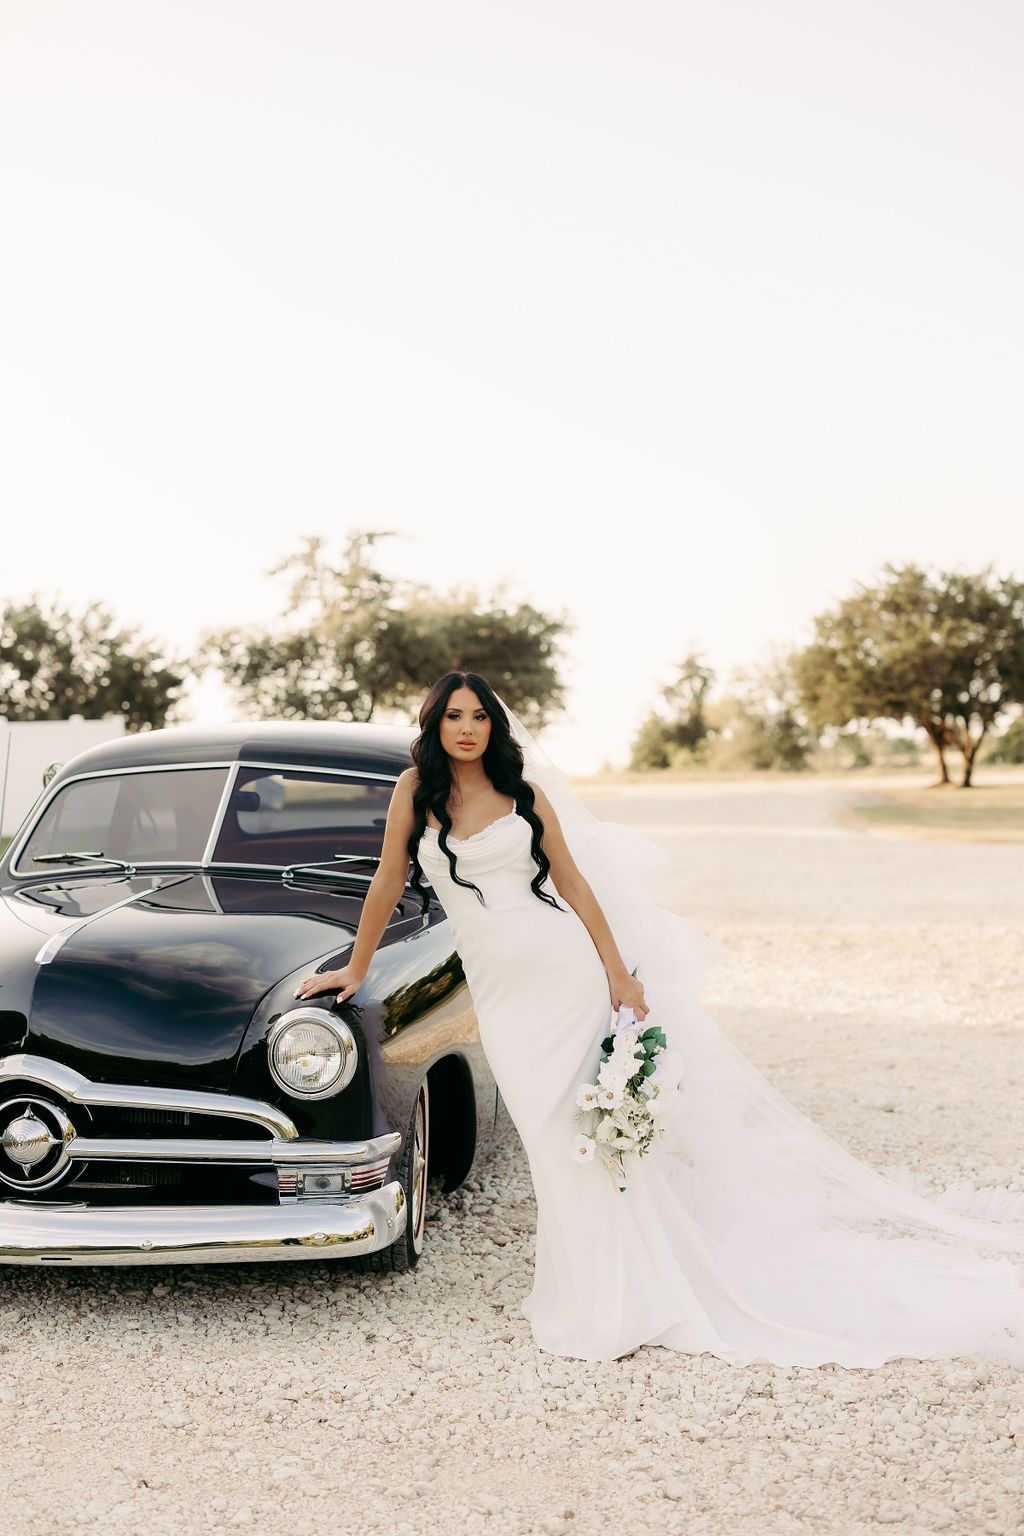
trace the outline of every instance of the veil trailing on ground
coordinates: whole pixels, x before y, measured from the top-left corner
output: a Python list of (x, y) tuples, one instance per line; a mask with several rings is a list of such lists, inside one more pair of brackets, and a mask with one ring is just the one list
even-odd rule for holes
[(887, 1346), (916, 1359), (984, 1354), (1024, 1366), (1024, 1195), (1006, 1188), (975, 1189), (962, 1179), (934, 1194), (904, 1170), (885, 1175), (855, 1157), (786, 1099), (732, 1043), (697, 1000), (698, 992), (727, 952), (692, 921), (656, 904), (643, 883), (650, 872), (673, 864), (670, 855), (642, 832), (596, 818), (509, 706), (499, 699), (524, 756), (524, 776), (545, 791), (558, 817), (569, 848), (608, 921), (628, 970), (636, 966), (653, 1022), (662, 1028), (681, 1069), (680, 1091), (665, 1119), (666, 1137), (653, 1150), (699, 1239), (718, 1288), (724, 1282), (747, 1319), (848, 1335), (851, 1342), (877, 1350), (881, 1362)]

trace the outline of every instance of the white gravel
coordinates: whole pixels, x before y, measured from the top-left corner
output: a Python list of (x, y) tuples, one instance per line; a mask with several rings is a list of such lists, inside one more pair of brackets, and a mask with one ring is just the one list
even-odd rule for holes
[[(786, 1532), (1017, 1533), (1024, 1531), (1024, 1376), (970, 1361), (894, 1364), (873, 1370), (750, 1367), (646, 1347), (622, 1362), (565, 1361), (536, 1350), (517, 1303), (529, 1284), (535, 1214), (526, 1161), (509, 1126), (494, 1158), (450, 1197), (432, 1186), (427, 1251), (415, 1274), (370, 1278), (330, 1264), (55, 1271), (13, 1268), (0, 1272), (0, 1462), (6, 1523), (21, 1536), (86, 1533), (218, 1533), (273, 1524), (289, 1536), (473, 1532), (589, 1536), (612, 1528), (702, 1536), (772, 1536)], [(679, 862), (660, 894), (726, 944), (731, 959), (711, 979), (701, 999), (758, 1067), (858, 1155), (938, 1188), (957, 1178), (1023, 1187), (1020, 1136), (1022, 907), (1019, 846), (907, 842), (847, 831), (830, 819), (844, 792), (810, 783), (756, 788), (742, 784), (626, 794), (599, 810), (659, 832)]]

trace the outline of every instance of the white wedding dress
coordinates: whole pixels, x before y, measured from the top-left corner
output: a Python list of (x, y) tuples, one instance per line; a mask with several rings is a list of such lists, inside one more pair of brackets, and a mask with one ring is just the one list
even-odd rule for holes
[[(560, 813), (573, 821), (574, 857), (596, 894), (630, 970), (636, 959), (650, 1012), (682, 1064), (682, 1084), (667, 1123), (668, 1136), (642, 1157), (626, 1156), (627, 1191), (620, 1194), (599, 1161), (573, 1162), (577, 1086), (592, 1081), (613, 1017), (605, 969), (586, 926), (548, 878), (543, 887), (565, 908), (557, 911), (534, 895), (530, 824), (514, 810), (467, 839), (448, 838), (461, 877), (479, 886), (487, 903), (453, 881), (437, 828), (427, 827), (419, 843), (419, 861), (448, 917), (474, 1005), (483, 1049), (528, 1157), (537, 1203), (533, 1285), (521, 1304), (539, 1348), (588, 1361), (612, 1359), (645, 1344), (713, 1355), (733, 1364), (876, 1366), (892, 1358), (990, 1358), (1024, 1368), (1024, 1196), (952, 1186), (941, 1197), (929, 1198), (858, 1161), (779, 1094), (736, 1048), (694, 998), (717, 945), (631, 885), (627, 866), (640, 840), (612, 822), (601, 827), (605, 856), (590, 866), (582, 811), (574, 818), (564, 789)], [(617, 832), (633, 852), (607, 857)]]

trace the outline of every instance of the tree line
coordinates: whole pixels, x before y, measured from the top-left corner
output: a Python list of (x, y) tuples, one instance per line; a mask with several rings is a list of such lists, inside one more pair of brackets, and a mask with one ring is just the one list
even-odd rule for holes
[[(38, 596), (0, 609), (0, 713), (14, 721), (122, 715), (129, 732), (180, 723), (189, 684), (214, 669), (240, 705), (256, 718), (358, 720), (412, 718), (426, 689), (440, 673), (456, 666), (486, 675), (533, 732), (540, 731), (565, 708), (562, 647), (573, 628), (569, 616), (506, 600), (505, 591), (441, 593), (423, 583), (387, 577), (372, 548), (388, 531), (356, 529), (333, 560), (320, 537), (311, 536), (267, 574), (290, 576), (285, 613), (274, 624), (205, 630), (191, 654), (173, 654), (160, 642), (120, 624), (104, 604), (91, 604), (80, 616)], [(1024, 762), (1024, 583), (986, 568), (975, 574), (934, 570), (887, 563), (876, 578), (813, 617), (810, 642), (733, 673), (716, 698), (716, 675), (697, 653), (685, 654), (631, 742), (628, 767), (642, 772), (691, 766), (805, 770), (821, 761), (822, 749), (845, 748), (844, 766), (875, 760), (914, 761), (921, 740), (932, 750), (941, 784), (951, 782), (948, 754), (960, 754), (962, 786), (970, 786), (978, 752), (988, 737), (988, 760)]]
[(872, 761), (871, 747), (888, 762), (914, 761), (917, 740), (924, 739), (933, 754), (940, 784), (951, 783), (948, 753), (960, 754), (962, 787), (969, 787), (981, 744), (998, 734), (988, 753), (989, 761), (1024, 762), (1024, 582), (996, 576), (991, 564), (979, 573), (929, 572), (917, 564), (886, 564), (875, 581), (857, 584), (852, 593), (812, 618), (813, 635), (807, 645), (773, 653), (764, 664), (734, 674), (732, 691), (712, 701), (714, 674), (695, 653), (685, 656), (672, 683), (660, 691), (664, 707), (650, 711), (633, 744), (631, 767), (646, 769), (697, 763), (719, 768), (735, 766), (797, 770), (806, 768), (823, 745), (845, 744), (847, 767)]

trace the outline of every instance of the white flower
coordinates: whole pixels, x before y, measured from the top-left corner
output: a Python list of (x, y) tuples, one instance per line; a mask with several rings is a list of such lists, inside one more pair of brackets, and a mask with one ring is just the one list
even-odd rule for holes
[(615, 1133), (609, 1140), (611, 1145), (621, 1147), (625, 1149), (633, 1149), (639, 1139), (635, 1128), (629, 1116), (621, 1109), (616, 1109), (611, 1116), (611, 1120)]
[(638, 1048), (639, 1034), (634, 1028), (620, 1033), (615, 1034), (613, 1038), (612, 1055), (613, 1060), (620, 1057), (632, 1061)]
[(597, 1128), (596, 1135), (597, 1142), (609, 1142), (617, 1133), (610, 1115), (604, 1115)]
[(683, 1072), (683, 1062), (679, 1053), (665, 1047), (657, 1056), (655, 1071), (651, 1076), (656, 1080), (661, 1089), (671, 1092), (679, 1088)]
[(646, 1105), (647, 1113), (656, 1118), (661, 1118), (666, 1114), (676, 1096), (676, 1089), (667, 1087), (664, 1083), (654, 1083), (649, 1087)]
[(602, 1087), (617, 1087), (623, 1090), (629, 1075), (628, 1067), (620, 1059), (613, 1057), (601, 1064), (597, 1076), (598, 1084)]
[(617, 1079), (611, 1083), (600, 1087), (598, 1093), (598, 1106), (603, 1109), (610, 1110), (617, 1110), (622, 1102), (624, 1093), (624, 1086), (621, 1080)]
[(597, 1085), (586, 1083), (579, 1086), (576, 1097), (576, 1105), (585, 1110), (592, 1110), (598, 1107), (599, 1090)]
[(585, 1163), (592, 1160), (596, 1152), (596, 1140), (589, 1136), (581, 1134), (575, 1138), (570, 1154), (573, 1161), (577, 1163)]

